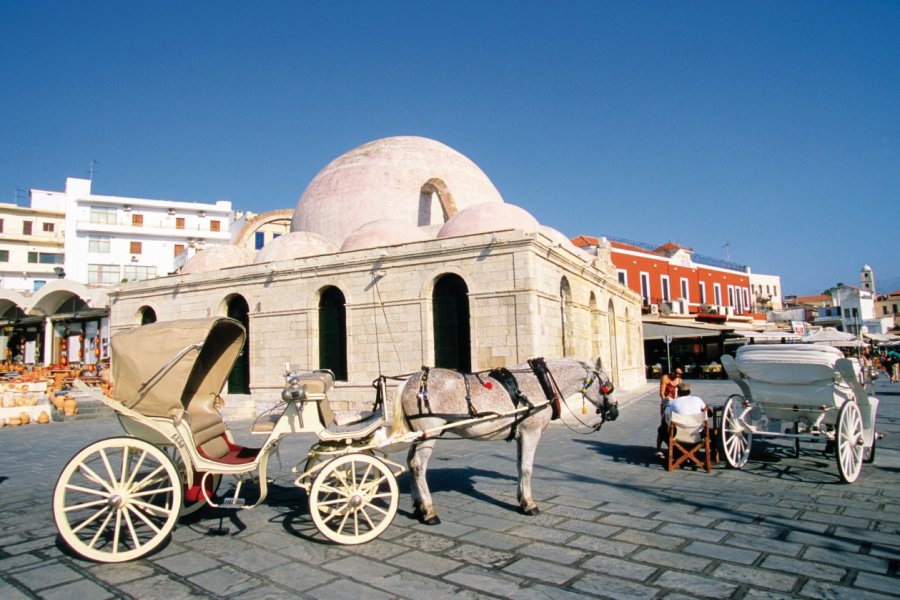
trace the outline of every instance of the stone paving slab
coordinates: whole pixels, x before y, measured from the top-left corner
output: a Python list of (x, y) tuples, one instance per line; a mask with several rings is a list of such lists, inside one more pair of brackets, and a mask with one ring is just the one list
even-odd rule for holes
[[(176, 600), (182, 598), (374, 598), (667, 598), (897, 598), (900, 578), (900, 384), (880, 383), (878, 429), (888, 435), (879, 443), (874, 464), (866, 465), (856, 485), (841, 485), (834, 460), (810, 443), (796, 459), (789, 441), (754, 442), (750, 463), (738, 472), (718, 464), (710, 474), (688, 468), (669, 474), (653, 456), (657, 400), (654, 385), (626, 396), (619, 420), (588, 436), (554, 423), (538, 448), (533, 485), (542, 513), (531, 518), (515, 512), (515, 444), (439, 441), (428, 477), (443, 524), (429, 528), (412, 520), (406, 475), (400, 476), (401, 510), (381, 538), (360, 546), (338, 546), (325, 541), (309, 519), (305, 493), (294, 487), (290, 466), (303, 460), (312, 440), (302, 435), (286, 439), (280, 448), (284, 469), (276, 472), (269, 501), (251, 510), (226, 513), (205, 509), (181, 522), (165, 545), (150, 556), (125, 564), (97, 564), (73, 555), (58, 538), (52, 522), (51, 493), (61, 468), (80, 448), (96, 440), (123, 434), (115, 418), (103, 418), (0, 430), (0, 598), (128, 598)], [(739, 390), (727, 381), (692, 381), (696, 393), (715, 405)], [(245, 443), (259, 442), (245, 421), (231, 425), (237, 438)]]

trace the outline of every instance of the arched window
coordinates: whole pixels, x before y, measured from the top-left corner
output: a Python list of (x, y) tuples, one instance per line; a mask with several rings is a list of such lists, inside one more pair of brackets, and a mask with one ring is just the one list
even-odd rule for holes
[(570, 356), (574, 354), (574, 329), (572, 305), (571, 288), (567, 279), (563, 276), (560, 286), (560, 309), (562, 344), (562, 352), (564, 357)]
[(228, 394), (250, 394), (250, 370), (249, 351), (251, 339), (249, 317), (249, 307), (247, 302), (241, 295), (236, 295), (228, 300), (227, 311), (227, 316), (241, 323), (246, 331), (246, 341), (228, 378)]
[(591, 358), (596, 360), (600, 356), (601, 348), (601, 336), (599, 310), (595, 293), (592, 290), (589, 300), (589, 307), (591, 327)]
[(433, 314), (435, 366), (460, 370), (464, 372), (471, 372), (471, 345), (468, 289), (463, 279), (453, 274), (447, 274), (439, 278), (435, 284), (433, 292)]
[(140, 324), (143, 325), (154, 323), (157, 321), (157, 316), (154, 309), (148, 306), (144, 306), (139, 310), (140, 320)]
[(347, 353), (346, 317), (345, 298), (342, 292), (336, 287), (328, 287), (322, 291), (319, 304), (319, 368), (328, 369), (334, 373), (337, 380), (344, 381), (348, 380)]

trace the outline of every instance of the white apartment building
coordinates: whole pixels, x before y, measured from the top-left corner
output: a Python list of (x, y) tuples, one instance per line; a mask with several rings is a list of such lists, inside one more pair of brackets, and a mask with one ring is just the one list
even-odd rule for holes
[(195, 249), (230, 243), (232, 212), (230, 201), (218, 201), (214, 204), (96, 195), (91, 193), (91, 180), (67, 178), (65, 192), (31, 191), (32, 203), (62, 202), (64, 209), (65, 278), (90, 285), (109, 285), (167, 275), (175, 270), (175, 257)]
[(765, 314), (771, 311), (779, 311), (783, 309), (782, 293), (782, 289), (780, 276), (750, 273), (749, 277), (752, 311), (758, 313)]
[(24, 292), (35, 292), (49, 281), (57, 278), (64, 262), (64, 206), (55, 198), (45, 198), (33, 203), (30, 208), (12, 204), (0, 203), (0, 288)]

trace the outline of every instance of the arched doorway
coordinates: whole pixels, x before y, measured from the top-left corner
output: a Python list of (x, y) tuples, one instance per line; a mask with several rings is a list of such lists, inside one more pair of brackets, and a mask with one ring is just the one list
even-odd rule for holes
[(344, 381), (348, 380), (347, 353), (346, 317), (345, 297), (337, 287), (328, 287), (322, 291), (319, 303), (319, 368), (331, 370), (335, 375), (336, 380)]
[(251, 339), (249, 323), (249, 307), (247, 302), (241, 295), (236, 295), (228, 300), (227, 309), (227, 316), (240, 322), (246, 330), (246, 339), (243, 347), (228, 378), (228, 394), (250, 394), (250, 370), (249, 351)]
[(433, 316), (434, 338), (435, 366), (460, 370), (466, 372), (471, 371), (471, 349), (470, 322), (467, 286), (462, 278), (452, 273), (440, 277), (435, 284), (433, 292)]
[(148, 306), (143, 306), (139, 311), (140, 320), (140, 324), (143, 325), (151, 324), (157, 322), (157, 316), (154, 309)]
[(610, 369), (609, 374), (611, 377), (614, 385), (618, 386), (619, 380), (619, 374), (617, 332), (617, 327), (615, 309), (612, 299), (610, 299), (608, 307), (608, 316), (609, 341), (610, 351)]

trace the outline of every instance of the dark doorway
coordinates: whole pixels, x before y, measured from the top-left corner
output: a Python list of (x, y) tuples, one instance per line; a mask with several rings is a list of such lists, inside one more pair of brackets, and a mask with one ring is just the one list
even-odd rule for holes
[(246, 300), (242, 296), (236, 295), (228, 301), (227, 316), (241, 323), (246, 331), (246, 339), (243, 347), (228, 378), (228, 394), (250, 394), (250, 378), (249, 349), (251, 340), (249, 322), (249, 307)]
[(470, 322), (468, 298), (468, 289), (463, 279), (456, 275), (451, 274), (443, 276), (436, 282), (433, 293), (433, 308), (435, 355), (435, 366), (460, 370), (464, 372), (471, 372)]
[(337, 287), (330, 287), (323, 290), (319, 304), (319, 368), (331, 370), (335, 375), (336, 380), (344, 381), (348, 380), (347, 365), (347, 346), (345, 297)]

